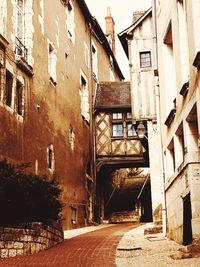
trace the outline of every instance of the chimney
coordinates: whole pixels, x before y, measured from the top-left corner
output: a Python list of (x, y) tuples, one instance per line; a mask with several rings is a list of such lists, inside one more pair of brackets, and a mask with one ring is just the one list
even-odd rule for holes
[(112, 50), (114, 55), (115, 55), (115, 23), (111, 14), (111, 10), (110, 7), (107, 7), (107, 16), (105, 17), (106, 29), (106, 35)]

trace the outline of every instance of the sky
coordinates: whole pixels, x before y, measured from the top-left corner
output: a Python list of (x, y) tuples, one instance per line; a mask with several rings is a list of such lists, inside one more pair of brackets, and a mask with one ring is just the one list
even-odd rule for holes
[(134, 11), (147, 10), (151, 5), (151, 0), (122, 0), (124, 1), (116, 0), (85, 0), (86, 3), (92, 15), (96, 17), (103, 31), (105, 32), (105, 17), (107, 13), (107, 7), (111, 7), (111, 13), (115, 22), (115, 31), (116, 37), (115, 35), (116, 47), (116, 58), (122, 72), (125, 77), (125, 80), (130, 80), (128, 61), (124, 51), (120, 42), (117, 35), (128, 27), (132, 24), (132, 15)]

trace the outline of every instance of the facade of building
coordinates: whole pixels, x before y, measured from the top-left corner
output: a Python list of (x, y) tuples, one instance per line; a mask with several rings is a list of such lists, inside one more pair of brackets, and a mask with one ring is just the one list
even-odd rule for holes
[(112, 51), (108, 40), (83, 0), (38, 1), (26, 0), (0, 0), (0, 137), (0, 156), (16, 163), (23, 162), (31, 163), (30, 171), (39, 174), (46, 174), (51, 176), (55, 173), (63, 190), (62, 200), (64, 204), (63, 217), (63, 223), (64, 229), (74, 228), (84, 226), (93, 221), (94, 198), (93, 198), (95, 174), (94, 166), (93, 139), (93, 104), (98, 81), (123, 80), (123, 76)]
[[(130, 82), (100, 82), (97, 87), (97, 92), (95, 100), (95, 142), (96, 149), (97, 190), (97, 212), (102, 220), (110, 218), (112, 216), (112, 212), (117, 211), (125, 210), (133, 211), (135, 207), (137, 196), (141, 188), (138, 189), (139, 186), (135, 183), (135, 190), (133, 193), (130, 186), (129, 193), (127, 187), (124, 191), (124, 183), (119, 182), (119, 188), (112, 184), (112, 180), (121, 179), (122, 181), (121, 173), (127, 172), (119, 169), (125, 168), (149, 167), (149, 162), (148, 151), (142, 145), (134, 128), (132, 125), (131, 100)], [(140, 182), (140, 188), (144, 184), (142, 179)], [(134, 187), (134, 183), (132, 181), (132, 187)], [(117, 190), (121, 188), (123, 190)]]
[[(120, 33), (118, 35), (125, 52), (129, 60), (130, 72), (131, 96), (132, 114), (133, 124), (136, 129), (139, 123), (141, 128), (146, 125), (146, 133), (141, 139), (142, 145), (147, 146), (148, 144), (149, 161), (149, 165), (151, 177), (150, 178), (151, 182), (152, 206), (154, 222), (161, 220), (157, 215), (161, 213), (161, 206), (163, 203), (163, 186), (162, 169), (161, 146), (160, 134), (157, 125), (157, 97), (156, 91), (157, 71), (155, 59), (156, 59), (155, 46), (154, 26), (152, 16), (152, 8), (147, 9), (149, 10), (134, 12), (133, 15), (132, 25)], [(164, 209), (163, 205), (162, 209)]]
[(200, 76), (199, 72), (200, 66), (200, 1), (174, 0), (167, 1), (161, 0), (154, 1), (155, 9), (157, 32), (158, 56), (159, 81), (160, 103), (160, 113), (162, 136), (165, 179), (165, 190), (166, 198), (168, 234), (170, 238), (184, 244), (190, 244), (192, 240), (200, 238), (200, 138)]

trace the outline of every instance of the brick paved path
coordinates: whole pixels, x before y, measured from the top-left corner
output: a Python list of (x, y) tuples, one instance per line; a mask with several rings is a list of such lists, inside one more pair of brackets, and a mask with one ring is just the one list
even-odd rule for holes
[(129, 223), (127, 224), (115, 224), (108, 227), (78, 236), (71, 239), (66, 240), (60, 244), (48, 250), (40, 252), (36, 254), (27, 256), (19, 256), (14, 258), (4, 259), (0, 259), (0, 267), (67, 267), (110, 267), (115, 266), (115, 258), (116, 248), (123, 234), (133, 228), (138, 226), (138, 223)]

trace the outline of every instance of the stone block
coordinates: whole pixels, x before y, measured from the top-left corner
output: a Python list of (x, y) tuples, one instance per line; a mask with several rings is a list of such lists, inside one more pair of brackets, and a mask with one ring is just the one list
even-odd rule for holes
[(17, 249), (16, 252), (17, 256), (24, 255), (24, 250), (22, 249)]
[(0, 249), (5, 247), (5, 245), (4, 241), (0, 241)]
[(17, 249), (9, 249), (8, 256), (11, 257), (15, 257), (17, 255), (16, 250)]
[(38, 243), (36, 244), (35, 245), (35, 252), (38, 252), (42, 249), (42, 245)]
[(27, 235), (27, 241), (29, 242), (33, 241), (33, 237), (31, 235)]
[(1, 239), (5, 241), (12, 241), (13, 239), (13, 235), (10, 233), (5, 233), (1, 235)]
[(31, 244), (29, 242), (25, 242), (27, 243), (24, 243), (24, 252), (27, 254), (31, 253)]
[(0, 250), (1, 252), (1, 256), (0, 254), (1, 258), (5, 258), (8, 257), (8, 249), (2, 249)]
[(23, 242), (14, 242), (14, 248), (17, 249), (22, 249), (23, 247)]
[(31, 245), (31, 254), (35, 253), (36, 251), (36, 244), (34, 243), (29, 244)]
[(5, 244), (5, 248), (12, 249), (14, 246), (14, 242), (12, 241), (6, 241)]

